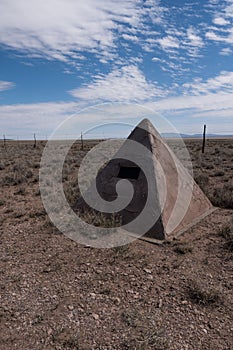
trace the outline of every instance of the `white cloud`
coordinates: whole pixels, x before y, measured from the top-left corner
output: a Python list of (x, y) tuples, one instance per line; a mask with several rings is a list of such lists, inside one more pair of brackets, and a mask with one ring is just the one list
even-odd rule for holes
[(191, 28), (188, 28), (187, 33), (187, 37), (189, 41), (189, 44), (192, 46), (199, 47), (203, 47), (204, 45), (204, 43), (201, 37), (197, 34), (195, 29), (193, 27), (189, 27)]
[[(132, 51), (145, 55), (148, 52), (154, 52), (154, 50), (162, 50), (168, 54), (169, 58), (178, 49), (182, 48), (182, 55), (187, 55), (191, 58), (199, 57), (199, 51), (205, 44), (202, 38), (202, 27), (198, 30), (184, 22), (177, 22), (177, 11), (181, 10), (178, 6), (174, 8), (167, 3), (166, 8), (162, 1), (156, 0), (137, 1), (133, 0), (103, 0), (99, 1), (93, 0), (78, 1), (74, 0), (29, 0), (9, 0), (0, 2), (0, 13), (3, 13), (0, 24), (0, 44), (7, 47), (18, 51), (32, 58), (38, 58), (42, 57), (51, 60), (59, 60), (71, 64), (76, 62), (78, 68), (85, 63), (85, 59), (91, 59), (94, 55), (102, 64), (110, 63), (115, 64), (121, 59), (126, 65), (132, 58)], [(195, 16), (192, 6), (182, 6), (183, 15)], [(224, 19), (224, 15), (215, 15), (216, 21), (220, 22), (218, 17)], [(211, 40), (218, 40), (209, 34)], [(223, 40), (220, 35), (219, 40)]]
[(213, 19), (213, 23), (217, 25), (224, 26), (229, 24), (231, 23), (224, 18), (222, 17), (216, 17)]
[(208, 31), (206, 34), (206, 38), (210, 40), (217, 41), (225, 41), (225, 39), (224, 39), (219, 35), (212, 31)]
[[(140, 1), (130, 0), (100, 0), (102, 1), (90, 0), (81, 1), (73, 0), (29, 0), (9, 0), (0, 2), (0, 13), (5, 14), (1, 17), (0, 26), (0, 43), (10, 48), (24, 53), (32, 57), (44, 57), (48, 59), (54, 59), (63, 61), (67, 61), (71, 58), (78, 59), (77, 52), (85, 51), (92, 52), (95, 50), (100, 55), (114, 51), (117, 47), (120, 39), (122, 35), (126, 41), (137, 41), (137, 35), (141, 30), (145, 30), (145, 25), (146, 20), (152, 20), (149, 15), (154, 7), (158, 10), (154, 11), (154, 16), (160, 16), (160, 14), (158, 2), (147, 3), (147, 6), (141, 6)], [(129, 27), (134, 34), (129, 36)]]
[[(230, 23), (233, 17), (233, 1), (211, 1), (215, 5), (211, 8), (212, 22), (202, 11), (196, 14), (194, 28), (193, 21), (182, 21), (180, 15), (191, 19), (195, 16), (193, 3), (183, 7), (168, 4), (164, 9), (158, 0), (103, 0), (99, 1), (93, 0), (40, 0), (1, 0), (0, 10), (3, 15), (0, 24), (0, 44), (21, 52), (31, 57), (41, 57), (69, 62), (70, 66), (64, 70), (68, 74), (76, 71), (87, 58), (91, 60), (93, 55), (103, 64), (110, 62), (116, 66), (114, 71), (111, 66), (105, 68), (110, 70), (108, 74), (95, 76), (93, 82), (71, 91), (71, 95), (80, 100), (70, 103), (56, 103), (4, 106), (0, 107), (1, 124), (6, 128), (11, 123), (13, 129), (21, 128), (27, 130), (51, 128), (75, 111), (83, 104), (109, 100), (114, 101), (154, 101), (153, 104), (158, 111), (184, 116), (190, 110), (194, 115), (189, 114), (191, 126), (192, 117), (214, 117), (214, 112), (220, 118), (233, 116), (232, 96), (233, 88), (233, 72), (222, 72), (217, 76), (205, 80), (197, 79), (180, 87), (173, 84), (169, 89), (158, 86), (158, 83), (149, 81), (136, 65), (144, 61), (143, 67), (147, 62), (144, 57), (149, 59), (152, 67), (151, 76), (153, 80), (157, 65), (150, 61), (158, 63), (162, 70), (169, 72), (169, 79), (180, 84), (182, 77), (192, 76), (203, 69), (202, 62), (192, 65), (193, 61), (203, 52), (208, 54), (210, 45), (218, 44), (221, 55), (232, 55), (233, 29)], [(15, 84), (8, 82), (0, 82), (0, 91), (12, 88)], [(95, 61), (93, 65), (88, 63), (84, 68), (89, 70), (102, 69)], [(181, 92), (183, 96), (167, 97), (172, 92)], [(223, 69), (230, 70), (229, 66)], [(168, 76), (167, 72), (162, 76)]]
[(126, 34), (123, 33), (122, 35), (123, 39), (128, 40), (135, 42), (138, 42), (139, 41), (138, 37), (134, 35), (130, 35)]
[(0, 124), (2, 132), (6, 135), (6, 137), (17, 139), (17, 137), (24, 138), (33, 138), (33, 133), (37, 133), (38, 138), (41, 134), (43, 139), (49, 136), (50, 134), (61, 122), (74, 113), (79, 109), (77, 104), (73, 102), (67, 103), (59, 102), (61, 103), (51, 102), (49, 103), (19, 104), (7, 105), (0, 105)]
[(15, 83), (7, 81), (0, 81), (0, 91), (3, 91), (11, 89), (15, 87)]
[(210, 93), (198, 96), (190, 96), (190, 95), (165, 98), (147, 105), (156, 111), (167, 117), (180, 132), (194, 133), (198, 133), (202, 132), (203, 124), (207, 124), (208, 132), (217, 133), (233, 134), (233, 93), (223, 93), (220, 92), (216, 93)]
[(135, 64), (142, 63), (143, 62), (143, 58), (141, 57), (132, 57), (129, 59), (130, 63)]
[[(101, 112), (101, 106), (96, 106), (92, 107), (79, 114), (87, 105), (83, 105), (78, 102), (60, 103), (53, 102), (49, 103), (2, 105), (0, 107), (0, 126), (3, 133), (8, 137), (16, 138), (33, 138), (33, 133), (36, 133), (37, 138), (45, 138), (49, 136), (58, 125), (73, 114), (77, 115), (77, 125), (71, 130), (64, 131), (64, 137), (79, 137), (81, 131), (84, 131), (94, 126), (108, 122), (114, 122), (119, 121), (120, 111), (121, 105), (113, 107), (109, 106), (109, 112), (106, 116), (106, 108)], [(203, 123), (207, 123), (208, 129), (216, 133), (220, 132), (233, 133), (233, 93), (228, 93), (216, 92), (198, 96), (182, 95), (174, 97), (165, 97), (152, 102), (142, 102), (141, 105), (149, 108), (155, 111), (154, 118), (152, 112), (150, 117), (156, 126), (156, 113), (159, 113), (167, 117), (180, 132), (186, 132), (191, 133), (200, 132)], [(131, 125), (137, 123), (138, 117), (143, 118), (146, 114), (138, 116), (136, 112), (135, 119), (130, 120)], [(126, 123), (128, 122), (125, 118), (126, 113), (122, 113), (122, 122)]]
[(181, 48), (187, 50), (187, 55), (188, 53), (189, 58), (196, 58), (201, 56), (200, 54), (200, 50), (205, 44), (197, 29), (192, 26), (188, 27), (190, 28), (187, 28), (186, 34), (184, 34), (182, 39), (181, 42)]
[(231, 0), (226, 0), (218, 3), (214, 12), (214, 16), (212, 21), (215, 25), (215, 27), (211, 27), (210, 25), (206, 34), (206, 38), (210, 40), (220, 42), (224, 42), (229, 44), (233, 44), (233, 30), (232, 26), (233, 10), (233, 1)]
[[(198, 96), (186, 95), (182, 95), (174, 97), (168, 97), (155, 102), (152, 102), (147, 105), (155, 107), (157, 111), (164, 112), (170, 111), (179, 113), (191, 110), (194, 115), (194, 111), (201, 113), (211, 111), (220, 112), (228, 110), (233, 114), (233, 93), (224, 93), (218, 92), (220, 93), (210, 93), (203, 95)], [(224, 119), (225, 116), (223, 112), (220, 116)], [(219, 121), (220, 126), (222, 121)], [(185, 116), (185, 114), (182, 115)], [(233, 119), (232, 122), (233, 125)]]
[(161, 45), (162, 49), (166, 51), (166, 49), (175, 48), (179, 48), (179, 41), (176, 37), (170, 36), (168, 36), (161, 39), (158, 39), (157, 42)]
[(210, 40), (221, 42), (224, 42), (229, 44), (233, 44), (233, 28), (232, 28), (227, 31), (227, 35), (225, 32), (223, 36), (220, 32), (216, 34), (216, 33), (212, 31), (208, 31), (206, 34), (206, 38)]
[(217, 92), (229, 92), (233, 94), (233, 72), (222, 71), (219, 75), (213, 78), (209, 78), (208, 80), (203, 82), (201, 79), (197, 79), (193, 82), (191, 83), (183, 84), (183, 86), (186, 90), (188, 92), (197, 95), (210, 93)]
[(152, 60), (154, 62), (160, 62), (161, 60), (161, 59), (157, 57), (153, 57)]
[(128, 66), (125, 66), (120, 69), (116, 69), (105, 76), (97, 76), (93, 83), (87, 86), (72, 90), (70, 92), (73, 96), (82, 100), (97, 101), (140, 101), (149, 100), (149, 99), (163, 96), (167, 93), (156, 86), (154, 83), (148, 82), (143, 74), (138, 68), (137, 66), (132, 65)]
[(226, 7), (224, 13), (225, 11), (225, 16), (228, 18), (233, 18), (233, 1), (231, 0), (229, 0), (227, 1), (228, 5)]
[[(222, 72), (218, 76), (206, 81), (196, 79), (193, 83), (183, 85), (185, 94), (177, 96), (166, 96), (155, 99), (157, 88), (152, 84), (148, 83), (136, 66), (129, 66), (111, 73), (105, 77), (101, 76), (97, 77), (94, 84), (81, 89), (75, 89), (72, 93), (82, 100), (75, 102), (60, 102), (8, 105), (0, 105), (0, 124), (2, 132), (8, 136), (15, 138), (32, 137), (34, 132), (40, 137), (44, 138), (50, 134), (56, 127), (68, 117), (74, 114), (78, 114), (83, 108), (96, 103), (101, 100), (111, 99), (113, 101), (129, 102), (135, 99), (143, 106), (152, 108), (156, 113), (160, 113), (165, 116), (182, 132), (188, 132), (190, 133), (199, 132), (203, 123), (207, 123), (212, 132), (216, 133), (220, 132), (233, 133), (233, 72)], [(80, 131), (86, 130), (93, 126), (106, 122), (115, 121), (116, 113), (112, 112), (107, 115), (98, 110), (98, 105), (92, 111), (88, 111), (78, 117), (76, 128), (67, 131), (67, 137), (72, 136), (79, 137)], [(131, 120), (134, 125), (137, 121), (138, 115), (135, 115), (135, 122)], [(118, 112), (121, 105), (117, 106)]]
[(226, 56), (231, 55), (233, 52), (230, 48), (223, 48), (220, 52), (221, 55)]

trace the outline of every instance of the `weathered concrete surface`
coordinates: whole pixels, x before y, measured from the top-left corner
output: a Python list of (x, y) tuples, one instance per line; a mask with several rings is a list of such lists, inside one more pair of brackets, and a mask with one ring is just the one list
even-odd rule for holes
[[(117, 182), (123, 178), (129, 180), (134, 188), (134, 194), (130, 203), (122, 210), (118, 213), (122, 219), (122, 223), (126, 225), (139, 216), (146, 204), (148, 196), (148, 182), (145, 173), (149, 174), (150, 180), (149, 192), (154, 196), (148, 211), (143, 216), (144, 222), (128, 230), (134, 234), (140, 235), (143, 227), (146, 223), (152, 219), (153, 223), (144, 235), (144, 238), (159, 240), (170, 239), (189, 228), (200, 219), (210, 213), (214, 208), (210, 202), (185, 168), (152, 125), (149, 120), (145, 119), (132, 131), (127, 140), (132, 140), (144, 146), (149, 151), (150, 155), (146, 154), (146, 169), (139, 169), (135, 163), (121, 158), (122, 151), (127, 153), (127, 142), (122, 146), (115, 156), (99, 173), (96, 180), (97, 188), (101, 197), (107, 201), (112, 201), (117, 198), (116, 187)], [(83, 198), (79, 198), (74, 209), (84, 211), (89, 209)], [(132, 159), (135, 157), (132, 153)]]

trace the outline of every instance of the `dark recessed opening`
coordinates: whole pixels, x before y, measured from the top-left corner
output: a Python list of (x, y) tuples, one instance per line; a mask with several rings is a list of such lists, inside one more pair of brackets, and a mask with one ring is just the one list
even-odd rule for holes
[(138, 167), (128, 167), (122, 166), (119, 171), (118, 178), (127, 179), (138, 179), (140, 172), (140, 168)]

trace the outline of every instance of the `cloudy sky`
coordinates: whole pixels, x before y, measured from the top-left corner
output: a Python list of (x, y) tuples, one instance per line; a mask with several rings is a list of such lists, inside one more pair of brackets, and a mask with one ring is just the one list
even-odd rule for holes
[[(69, 116), (87, 107), (106, 102), (138, 103), (151, 108), (168, 119), (180, 132), (193, 133), (201, 132), (203, 124), (207, 124), (208, 132), (217, 133), (233, 133), (233, 0), (68, 0), (0, 0), (0, 46), (1, 54), (0, 77), (0, 133), (19, 137), (31, 137), (32, 133), (47, 135), (51, 133), (55, 127)], [(102, 123), (101, 114), (88, 120), (88, 114), (81, 121), (80, 128), (84, 129)], [(141, 119), (136, 113), (134, 121), (131, 115), (130, 123), (135, 124)], [(105, 121), (118, 121), (110, 115)], [(122, 121), (128, 122), (126, 114)], [(151, 121), (156, 124), (156, 116)]]

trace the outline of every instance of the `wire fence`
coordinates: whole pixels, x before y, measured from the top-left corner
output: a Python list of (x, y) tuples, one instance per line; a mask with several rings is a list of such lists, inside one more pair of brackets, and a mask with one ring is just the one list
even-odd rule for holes
[[(82, 133), (78, 134), (60, 134), (58, 138), (52, 140), (66, 142), (66, 141), (70, 143), (71, 139), (72, 143), (77, 141), (81, 150), (85, 150), (90, 149), (93, 145), (93, 141), (101, 141), (109, 139), (114, 139), (116, 138), (123, 139), (127, 138), (128, 134), (123, 136), (115, 135), (109, 135), (109, 133), (103, 133), (105, 132), (97, 133)], [(10, 143), (14, 142), (19, 146), (26, 142), (31, 144), (36, 149), (39, 145), (44, 147), (47, 141), (52, 138), (45, 134), (34, 133), (30, 135), (3, 134), (2, 138), (0, 138), (0, 145), (1, 149), (7, 150)], [(198, 142), (202, 142), (202, 153), (206, 152), (205, 151), (205, 141), (221, 139), (233, 139), (233, 131), (226, 133), (228, 134), (219, 132), (218, 134), (205, 134), (205, 128), (203, 134), (180, 134), (172, 134), (162, 133), (161, 136), (168, 141), (168, 139), (181, 140), (197, 140)]]
[[(122, 138), (127, 137), (127, 135), (111, 134), (102, 132), (100, 133), (82, 133), (77, 134), (59, 134), (59, 140), (84, 140), (101, 139), (118, 138)], [(13, 134), (9, 134), (5, 133), (5, 134), (0, 135), (0, 141), (34, 141), (35, 139), (39, 141), (46, 141), (51, 138), (49, 134), (34, 133), (22, 135)], [(207, 138), (216, 138), (233, 137), (233, 131), (219, 131), (215, 134), (209, 133), (205, 134)], [(202, 138), (202, 133), (190, 134), (182, 133), (178, 135), (177, 133), (177, 137), (190, 138)], [(162, 137), (168, 138), (172, 137), (173, 139), (176, 135), (167, 133), (161, 133)]]
[[(36, 139), (36, 140), (41, 141), (46, 141), (50, 139), (50, 135), (35, 133), (33, 134), (22, 135), (10, 134), (3, 134), (2, 137), (0, 135), (0, 141), (32, 141)], [(96, 139), (105, 139), (110, 138), (115, 136), (113, 135), (110, 136), (104, 133), (95, 134), (91, 133), (92, 134), (83, 133), (79, 133), (81, 134), (59, 134), (58, 140), (78, 140), (85, 139), (83, 140)]]
[(49, 135), (37, 133), (24, 135), (8, 134), (3, 134), (2, 139), (0, 136), (0, 147), (7, 150), (9, 145), (13, 143), (15, 144), (22, 145), (22, 143), (28, 143), (32, 144), (34, 148), (41, 144), (45, 145), (48, 140), (61, 141), (63, 143), (73, 141), (71, 142), (76, 142), (80, 143), (80, 149), (82, 150), (86, 149), (90, 147), (89, 141), (99, 141), (106, 140), (112, 138), (117, 138), (112, 134), (110, 138), (108, 134), (102, 133), (81, 133), (79, 134), (60, 134), (55, 138), (51, 138)]

